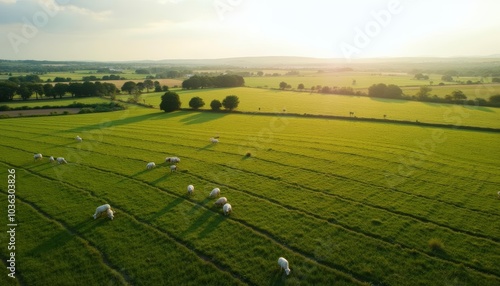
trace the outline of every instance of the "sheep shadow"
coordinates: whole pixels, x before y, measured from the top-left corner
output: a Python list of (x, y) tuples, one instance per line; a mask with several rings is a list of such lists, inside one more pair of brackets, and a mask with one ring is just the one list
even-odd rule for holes
[(286, 273), (276, 264), (277, 268), (276, 269), (272, 269), (272, 273), (270, 273), (270, 276), (269, 285), (275, 286), (276, 285), (286, 285), (287, 277)]
[(198, 151), (203, 150), (211, 149), (215, 144), (216, 143), (210, 143), (204, 146), (205, 147), (200, 147), (198, 150)]

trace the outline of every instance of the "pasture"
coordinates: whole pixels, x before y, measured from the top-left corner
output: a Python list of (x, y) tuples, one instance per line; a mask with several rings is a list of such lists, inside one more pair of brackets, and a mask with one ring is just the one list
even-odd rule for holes
[[(304, 114), (317, 114), (341, 116), (349, 116), (351, 111), (358, 117), (383, 119), (385, 114), (387, 119), (435, 123), (450, 124), (459, 126), (464, 125), (500, 128), (500, 108), (466, 106), (410, 101), (352, 96), (347, 96), (300, 92), (287, 91), (252, 88), (228, 88), (220, 89), (183, 90), (178, 91), (183, 108), (189, 108), (189, 102), (191, 98), (197, 96), (202, 98), (205, 103), (204, 109), (210, 109), (210, 102), (214, 99), (222, 100), (228, 95), (237, 95), (241, 101), (237, 110), (253, 112), (282, 112)], [(163, 93), (142, 94), (142, 97), (146, 103), (158, 107)]]
[[(7, 181), (7, 169), (16, 169), (16, 264), (18, 281), (2, 275), (1, 285), (66, 284), (151, 285), (431, 285), (500, 285), (500, 221), (498, 191), (500, 168), (499, 135), (494, 133), (319, 119), (190, 112), (165, 113), (154, 110), (131, 108), (120, 112), (42, 118), (21, 118), (0, 120), (2, 139), (0, 143), (0, 175)], [(233, 212), (226, 217), (207, 195), (216, 186), (233, 206)], [(95, 207), (108, 202), (116, 212), (114, 220), (92, 218)], [(47, 159), (33, 162), (35, 152), (67, 158), (68, 165), (50, 164)], [(179, 171), (171, 173), (164, 161), (165, 156), (180, 156)], [(279, 255), (288, 258), (292, 272), (286, 277), (276, 263)], [(4, 264), (8, 257), (7, 247), (1, 246), (0, 256)], [(185, 187), (191, 183), (195, 186), (194, 196), (187, 196)], [(219, 135), (221, 143), (211, 144), (208, 138)], [(146, 162), (155, 161), (157, 168), (146, 170)], [(7, 197), (7, 188), (1, 184), (0, 195)], [(74, 141), (76, 134), (83, 138), (82, 144)], [(5, 211), (7, 201), (1, 200)]]

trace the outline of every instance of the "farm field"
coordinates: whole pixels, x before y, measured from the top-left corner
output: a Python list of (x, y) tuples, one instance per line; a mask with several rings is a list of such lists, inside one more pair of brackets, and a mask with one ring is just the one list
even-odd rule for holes
[[(429, 93), (443, 98), (447, 95), (451, 95), (453, 91), (457, 90), (461, 90), (467, 97), (469, 99), (481, 98), (487, 100), (494, 95), (500, 94), (500, 84), (492, 84), (470, 85), (456, 85), (448, 84), (444, 86), (438, 86), (436, 85), (430, 86), (433, 90)], [(404, 94), (409, 95), (415, 95), (418, 91), (420, 87), (404, 87), (402, 89)]]
[[(429, 74), (429, 80), (418, 80), (414, 79), (412, 74), (393, 72), (395, 73), (387, 72), (326, 72), (322, 73), (314, 72), (309, 72), (294, 76), (289, 75), (275, 76), (251, 77), (245, 77), (245, 85), (249, 87), (258, 87), (279, 88), (279, 83), (283, 81), (291, 85), (291, 87), (296, 89), (301, 82), (308, 90), (313, 86), (319, 85), (323, 86), (352, 87), (355, 89), (366, 89), (372, 85), (380, 83), (390, 84), (394, 84), (401, 87), (406, 86), (412, 86), (417, 87), (423, 85), (429, 85), (431, 80), (435, 86), (441, 81), (441, 75), (437, 74)], [(477, 81), (482, 79), (479, 77), (464, 77), (460, 80), (469, 80)], [(353, 80), (356, 80), (356, 84), (353, 86)], [(280, 72), (285, 74), (285, 71)]]
[(21, 100), (18, 100), (0, 103), (0, 105), (7, 105), (12, 108), (15, 108), (25, 106), (32, 107), (41, 106), (39, 107), (48, 106), (66, 106), (75, 102), (87, 104), (100, 103), (107, 103), (110, 101), (107, 99), (96, 97), (86, 97), (79, 98), (66, 96), (61, 99), (44, 98), (39, 100), (33, 99), (25, 101)]
[[(79, 281), (113, 285), (395, 285), (500, 285), (500, 221), (498, 192), (500, 165), (499, 135), (494, 133), (336, 120), (196, 112), (163, 113), (156, 110), (131, 108), (118, 112), (60, 117), (0, 119), (0, 177), (7, 178), (7, 169), (16, 169), (17, 275), (22, 284), (61, 284)], [(234, 208), (226, 217), (207, 195), (213, 187), (218, 187)], [(96, 207), (107, 202), (117, 211), (113, 221), (103, 217), (93, 221), (92, 215)], [(35, 152), (67, 158), (68, 165), (51, 165), (46, 158), (37, 162), (32, 161)], [(165, 156), (180, 156), (179, 171), (171, 173), (164, 161)], [(292, 273), (286, 277), (276, 264), (279, 256), (287, 257)], [(186, 195), (187, 184), (195, 185), (194, 196)], [(1, 247), (0, 258), (5, 262), (8, 258), (6, 247)], [(220, 135), (220, 144), (210, 144), (208, 138)], [(15, 281), (3, 275), (0, 284), (7, 285)], [(156, 161), (156, 169), (146, 170), (146, 162)], [(74, 141), (76, 134), (85, 139), (81, 144)], [(1, 195), (8, 196), (3, 183), (0, 188)], [(2, 208), (7, 209), (7, 201), (2, 199)]]
[[(354, 112), (357, 117), (361, 117), (383, 119), (383, 114), (387, 115), (387, 119), (449, 124), (500, 128), (500, 108), (466, 106), (420, 102), (363, 97), (334, 95), (251, 88), (229, 88), (225, 89), (182, 90), (176, 91), (180, 97), (183, 108), (189, 108), (189, 102), (191, 98), (197, 96), (202, 98), (205, 103), (204, 109), (210, 109), (210, 102), (214, 99), (222, 100), (228, 95), (237, 95), (241, 101), (238, 110), (245, 111), (258, 112), (260, 107), (260, 112), (282, 112), (284, 108), (287, 113), (335, 115), (340, 116), (349, 116), (349, 112)], [(146, 102), (158, 108), (163, 93), (142, 94), (142, 97)]]

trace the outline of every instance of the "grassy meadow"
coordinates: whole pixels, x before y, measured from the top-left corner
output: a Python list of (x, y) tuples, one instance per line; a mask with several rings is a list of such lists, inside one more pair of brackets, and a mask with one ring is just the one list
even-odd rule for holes
[[(8, 169), (16, 169), (16, 217), (18, 221), (16, 254), (17, 280), (1, 277), (2, 285), (76, 284), (139, 285), (494, 285), (500, 285), (500, 226), (497, 191), (500, 183), (499, 136), (495, 133), (337, 120), (197, 112), (164, 113), (154, 109), (131, 108), (120, 112), (37, 118), (0, 119), (2, 138), (0, 142), (0, 174), (6, 181)], [(218, 95), (217, 90), (180, 93), (184, 104), (194, 95), (220, 98), (232, 93), (240, 97), (243, 109), (256, 108), (244, 92), (255, 93), (261, 89), (234, 89)], [(302, 104), (303, 110), (315, 107), (317, 113), (324, 113), (323, 106), (309, 105), (299, 100), (310, 94), (263, 91), (269, 97), (294, 98), (286, 108), (289, 113)], [(207, 194), (216, 186), (233, 206), (233, 212), (226, 217)], [(95, 207), (108, 202), (116, 211), (115, 220), (91, 218)], [(65, 157), (69, 165), (50, 164), (47, 158), (34, 163), (32, 154), (36, 153)], [(180, 156), (179, 171), (171, 173), (164, 161), (165, 156)], [(286, 277), (276, 264), (279, 256), (287, 257), (292, 273)], [(471, 110), (470, 119), (495, 112)], [(194, 196), (186, 195), (187, 184), (195, 185)], [(6, 247), (1, 247), (0, 257), (4, 262), (8, 257)], [(156, 169), (146, 170), (146, 162), (156, 161)], [(208, 138), (219, 135), (220, 143), (210, 144)], [(7, 197), (7, 188), (2, 183), (0, 193)], [(76, 134), (84, 139), (81, 144), (74, 141)], [(494, 126), (495, 116), (484, 119)], [(284, 107), (264, 105), (263, 110)], [(6, 200), (2, 200), (2, 209), (7, 209)]]
[[(214, 99), (222, 100), (228, 95), (237, 95), (241, 101), (237, 110), (255, 112), (282, 112), (304, 114), (319, 114), (341, 116), (349, 116), (350, 112), (354, 112), (355, 116), (359, 117), (383, 119), (385, 114), (387, 119), (425, 122), (430, 123), (436, 123), (500, 128), (500, 109), (488, 107), (465, 106), (422, 102), (351, 96), (346, 96), (288, 91), (253, 88), (231, 88), (227, 89), (176, 90), (180, 97), (183, 108), (189, 108), (189, 102), (191, 98), (197, 96), (202, 98), (205, 103), (204, 109), (210, 109), (210, 102)], [(142, 98), (148, 104), (158, 107), (163, 93), (142, 94)], [(128, 96), (123, 95), (125, 100)]]

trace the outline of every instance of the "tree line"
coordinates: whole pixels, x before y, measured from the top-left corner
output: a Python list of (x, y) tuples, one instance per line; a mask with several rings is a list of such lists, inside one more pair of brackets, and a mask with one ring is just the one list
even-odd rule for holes
[(0, 81), (0, 101), (11, 101), (17, 93), (24, 101), (30, 98), (35, 94), (37, 99), (42, 98), (42, 96), (57, 98), (57, 97), (62, 98), (66, 93), (70, 93), (74, 97), (110, 96), (120, 92), (113, 83), (89, 82), (75, 82), (67, 84), (63, 83), (57, 83), (54, 85), (50, 83), (42, 84), (41, 83), (25, 82), (18, 84), (11, 81)]
[[(181, 109), (181, 102), (179, 96), (176, 92), (168, 91), (161, 97), (160, 109), (166, 112), (170, 112)], [(237, 108), (240, 102), (238, 96), (234, 95), (228, 95), (221, 101), (215, 99), (211, 101), (210, 106), (213, 111), (220, 111), (222, 106), (227, 110), (231, 111)], [(190, 99), (189, 105), (192, 109), (196, 110), (206, 105), (203, 99), (199, 97), (194, 97)]]
[(226, 75), (221, 75), (210, 77), (212, 76), (205, 76), (195, 75), (187, 79), (182, 82), (182, 88), (185, 89), (213, 88), (215, 88), (239, 87), (244, 86), (245, 82), (243, 77), (239, 75), (234, 75), (224, 74)]

